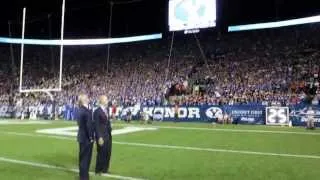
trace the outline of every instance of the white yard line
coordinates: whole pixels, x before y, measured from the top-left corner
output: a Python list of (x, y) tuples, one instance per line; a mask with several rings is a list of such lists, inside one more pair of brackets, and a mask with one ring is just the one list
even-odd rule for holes
[(49, 124), (53, 123), (49, 121), (44, 121), (28, 120), (0, 120), (0, 125), (30, 125), (28, 124), (33, 125)]
[[(17, 160), (4, 157), (1, 157), (0, 155), (0, 161), (8, 163), (17, 164), (28, 166), (36, 167), (38, 168), (53, 169), (57, 170), (66, 171), (70, 172), (79, 173), (79, 170), (75, 169), (69, 169), (61, 167), (51, 165), (47, 164), (38, 163), (27, 161)], [(115, 179), (124, 180), (142, 180), (144, 179), (131, 177), (117, 175), (109, 174), (102, 174), (102, 176), (103, 176)], [(90, 172), (90, 175), (94, 175), (94, 173), (92, 172)]]
[(0, 134), (6, 134), (11, 135), (22, 136), (37, 137), (53, 138), (54, 139), (68, 140), (75, 141), (76, 139), (76, 137), (71, 138), (73, 137), (60, 136), (56, 136), (37, 134), (27, 133), (11, 132), (6, 132), (0, 131)]
[(301, 158), (310, 159), (320, 159), (320, 156), (313, 155), (293, 154), (274, 153), (264, 152), (249, 151), (237, 150), (218, 149), (212, 148), (204, 148), (192, 147), (182, 146), (166, 145), (150, 144), (140, 143), (120, 142), (113, 142), (114, 144), (118, 144), (135, 146), (139, 146), (153, 148), (172, 149), (190, 150), (195, 151), (199, 151), (216, 152), (229, 153), (244, 154), (255, 155), (270, 156), (289, 157)]
[[(149, 125), (151, 126), (145, 125), (134, 125), (138, 127), (140, 127), (138, 126), (162, 129), (171, 129), (184, 130), (188, 130), (207, 131), (212, 131), (231, 132), (250, 133), (263, 133), (282, 134), (287, 134), (306, 135), (315, 135), (320, 136), (320, 131), (319, 133), (315, 132), (300, 132), (286, 131), (280, 130), (282, 131), (265, 130), (261, 130), (243, 129), (227, 129), (217, 128), (213, 126), (212, 128), (202, 128), (190, 127), (172, 126), (157, 126)], [(118, 126), (122, 126), (124, 127), (129, 126), (131, 125), (125, 124), (117, 124)], [(132, 126), (134, 126), (133, 124)]]
[[(113, 141), (113, 144), (126, 145), (131, 146), (144, 147), (151, 148), (168, 149), (172, 149), (185, 150), (194, 151), (213, 152), (228, 153), (241, 154), (252, 155), (267, 156), (288, 157), (298, 158), (309, 159), (320, 159), (320, 156), (316, 155), (295, 154), (278, 153), (264, 152), (251, 151), (239, 150), (218, 149), (216, 148), (201, 148), (197, 147), (181, 146), (170, 145), (150, 144), (143, 143), (125, 142)], [(75, 138), (64, 137), (60, 136), (51, 136), (35, 134), (27, 133), (6, 132), (0, 132), (0, 134), (5, 134), (21, 136), (40, 137), (52, 138), (57, 139), (68, 140), (75, 141)]]
[[(76, 137), (77, 136), (78, 126), (73, 126), (69, 127), (57, 128), (44, 129), (36, 130), (37, 133), (39, 133), (51, 135), (55, 135), (70, 136)], [(145, 131), (153, 131), (158, 129), (156, 128), (146, 127), (128, 126), (121, 129), (116, 129), (112, 130), (112, 135), (120, 135), (125, 134), (138, 132)]]

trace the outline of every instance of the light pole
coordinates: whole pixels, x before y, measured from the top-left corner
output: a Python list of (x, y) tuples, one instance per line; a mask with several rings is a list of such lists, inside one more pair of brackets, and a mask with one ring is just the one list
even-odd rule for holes
[[(15, 76), (16, 71), (15, 60), (14, 53), (13, 44), (10, 44), (10, 48), (11, 60), (11, 65), (12, 75)], [(8, 21), (8, 27), (9, 35), (10, 39), (12, 37), (11, 24), (12, 24), (11, 21)]]
[[(53, 48), (54, 47), (50, 46), (50, 50), (51, 62), (51, 73), (54, 73), (55, 69), (54, 57)], [(52, 18), (51, 14), (48, 14), (48, 27), (49, 35), (49, 39), (52, 39), (52, 23), (51, 16)]]
[[(109, 23), (108, 38), (111, 38), (112, 24), (113, 7), (114, 4), (113, 1), (110, 1), (110, 8)], [(110, 44), (108, 44), (107, 51), (107, 56), (106, 69), (107, 74), (109, 71), (110, 54)]]

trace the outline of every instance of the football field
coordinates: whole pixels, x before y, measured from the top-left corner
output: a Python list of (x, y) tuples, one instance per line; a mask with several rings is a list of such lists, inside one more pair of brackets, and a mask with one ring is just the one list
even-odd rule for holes
[[(117, 121), (113, 126), (113, 147), (110, 174), (103, 176), (97, 176), (92, 173), (91, 179), (95, 180), (114, 179), (122, 179), (135, 180), (139, 179), (160, 180), (204, 180), (208, 179), (227, 180), (235, 179), (252, 180), (318, 180), (320, 176), (320, 130), (310, 131), (300, 128), (241, 125), (216, 125), (200, 123), (173, 123), (159, 122), (148, 125), (142, 125), (138, 123), (125, 124)], [(78, 146), (75, 135), (77, 130), (75, 122), (54, 121), (28, 121), (0, 120), (0, 180), (70, 180), (77, 179), (78, 173)], [(91, 165), (91, 171), (94, 172), (95, 162), (95, 153)]]

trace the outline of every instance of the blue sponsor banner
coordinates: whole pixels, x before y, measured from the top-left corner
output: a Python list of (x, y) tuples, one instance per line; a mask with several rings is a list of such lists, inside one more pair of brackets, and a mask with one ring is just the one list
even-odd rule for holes
[(308, 117), (308, 110), (311, 106), (313, 112), (313, 116), (316, 127), (320, 127), (320, 106), (318, 105), (309, 106), (304, 104), (299, 104), (301, 105), (292, 106), (288, 109), (290, 109), (290, 120), (292, 121), (292, 125), (295, 126), (306, 126), (306, 124)]
[[(138, 120), (144, 118), (141, 116), (147, 114), (150, 119), (154, 119), (166, 121), (173, 121), (177, 120), (183, 122), (215, 122), (218, 118), (222, 118), (226, 114), (233, 119), (233, 123), (238, 124), (265, 124), (266, 116), (266, 106), (260, 105), (228, 105), (220, 106), (216, 105), (190, 106), (180, 106), (179, 109), (178, 119), (175, 118), (175, 110), (174, 106), (146, 106), (134, 105), (136, 106), (124, 107), (117, 107), (115, 116), (120, 119), (125, 119), (129, 114), (132, 118), (132, 120)], [(292, 126), (305, 126), (308, 118), (308, 110), (310, 113), (310, 106), (303, 104), (291, 106), (289, 108), (289, 117), (292, 122)], [(76, 113), (76, 109), (75, 105), (67, 104), (63, 109), (64, 114), (64, 118), (68, 120), (74, 120)], [(320, 106), (319, 105), (315, 106), (312, 106), (313, 117), (317, 127), (320, 127)], [(13, 108), (9, 108), (9, 106), (4, 105), (0, 105), (0, 117), (10, 117)], [(280, 116), (275, 116), (275, 122), (279, 122), (277, 120)], [(110, 108), (109, 112), (112, 116), (112, 109)]]
[(265, 124), (265, 110), (266, 106), (260, 105), (231, 105), (229, 106), (223, 106), (224, 112), (225, 112), (233, 119), (233, 123), (238, 124)]
[[(132, 107), (118, 107), (116, 115), (124, 120), (129, 111), (132, 116), (133, 120), (141, 118), (140, 113), (143, 112), (149, 115), (149, 117), (156, 117), (156, 119), (161, 119), (164, 121), (175, 121), (177, 120), (183, 122), (215, 122), (218, 118), (222, 118), (226, 114), (233, 119), (234, 123), (245, 124), (264, 124), (265, 118), (265, 106), (240, 105), (238, 106), (214, 106), (205, 105), (201, 106), (180, 106), (178, 111), (179, 111), (178, 117), (176, 120), (175, 115), (174, 106), (146, 106), (138, 107), (140, 106)], [(111, 109), (108, 111), (111, 112)]]

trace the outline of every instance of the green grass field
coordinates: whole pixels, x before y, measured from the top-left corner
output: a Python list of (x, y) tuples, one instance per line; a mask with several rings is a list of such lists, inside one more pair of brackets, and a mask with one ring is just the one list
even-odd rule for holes
[[(267, 180), (318, 180), (320, 176), (320, 130), (308, 131), (303, 128), (233, 125), (219, 125), (188, 123), (155, 123), (151, 125), (141, 125), (136, 123), (126, 124), (117, 122), (113, 124), (114, 133), (128, 127), (152, 127), (157, 129), (116, 135), (113, 136), (113, 147), (110, 173), (109, 177), (91, 175), (92, 180), (114, 179), (191, 180), (220, 179)], [(78, 147), (75, 137), (60, 135), (53, 135), (37, 133), (36, 131), (42, 129), (60, 128), (76, 126), (74, 122), (55, 121), (48, 124), (27, 124), (10, 120), (0, 120), (0, 180), (69, 180), (77, 179)], [(90, 167), (93, 172), (95, 164), (95, 156)]]

